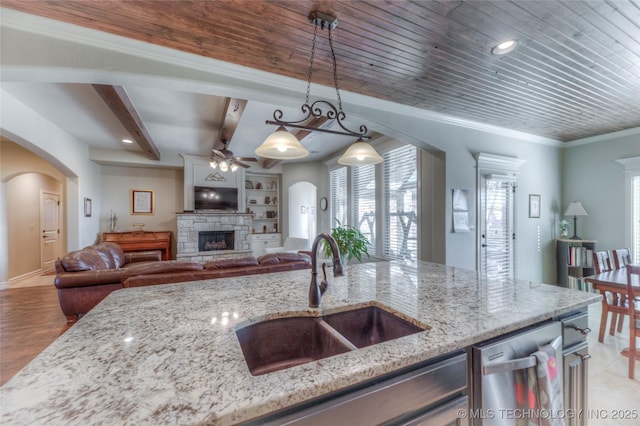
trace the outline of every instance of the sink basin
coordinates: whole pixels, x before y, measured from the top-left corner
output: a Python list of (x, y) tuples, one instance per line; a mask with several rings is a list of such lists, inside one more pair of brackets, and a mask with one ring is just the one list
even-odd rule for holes
[(252, 375), (257, 376), (332, 356), (423, 331), (427, 329), (415, 325), (377, 306), (369, 306), (345, 311), (320, 317), (308, 317), (296, 316), (263, 321), (237, 329), (236, 333), (248, 367)]
[(419, 327), (387, 311), (375, 306), (370, 306), (325, 316), (324, 319), (334, 329), (357, 347), (361, 348), (416, 333), (424, 331), (424, 328)]
[(252, 375), (256, 376), (302, 364), (346, 352), (354, 348), (326, 324), (322, 319), (313, 317), (290, 317), (264, 321), (236, 330), (236, 334), (240, 343), (247, 364)]

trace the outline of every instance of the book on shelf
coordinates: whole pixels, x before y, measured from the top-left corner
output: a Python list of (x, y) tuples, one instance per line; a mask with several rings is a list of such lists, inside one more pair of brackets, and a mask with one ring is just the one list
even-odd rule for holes
[(577, 246), (568, 246), (568, 266), (583, 267), (593, 267), (593, 250), (589, 248), (585, 247)]
[(578, 277), (570, 275), (568, 277), (567, 286), (568, 288), (588, 292), (594, 292), (593, 288), (592, 283), (588, 282), (582, 277)]

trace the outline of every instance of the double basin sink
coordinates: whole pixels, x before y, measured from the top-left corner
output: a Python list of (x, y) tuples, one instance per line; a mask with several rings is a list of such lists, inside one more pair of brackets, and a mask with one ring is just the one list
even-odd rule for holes
[(263, 321), (237, 329), (236, 333), (249, 369), (252, 375), (257, 376), (332, 356), (423, 331), (429, 327), (420, 327), (378, 306), (368, 306), (325, 315), (321, 317), (295, 316)]

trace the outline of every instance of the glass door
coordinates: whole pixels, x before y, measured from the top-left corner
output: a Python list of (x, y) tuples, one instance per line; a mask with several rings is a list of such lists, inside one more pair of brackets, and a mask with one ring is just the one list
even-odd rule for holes
[(480, 192), (480, 271), (484, 278), (495, 280), (513, 279), (516, 277), (515, 268), (515, 202), (516, 186), (514, 177), (502, 175), (485, 174), (481, 175)]

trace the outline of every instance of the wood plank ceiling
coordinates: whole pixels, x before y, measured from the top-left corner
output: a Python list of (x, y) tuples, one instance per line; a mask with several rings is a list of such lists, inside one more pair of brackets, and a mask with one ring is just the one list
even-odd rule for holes
[[(274, 1), (244, 0), (190, 1), (42, 1), (2, 0), (2, 6), (291, 77), (306, 80), (313, 28), (306, 18), (313, 9), (331, 13), (338, 17), (339, 25), (333, 32), (341, 89), (462, 118), (566, 141), (640, 126), (640, 2), (633, 0), (582, 1), (334, 1), (288, 0)], [(325, 31), (320, 37), (312, 82), (333, 86), (332, 72)], [(509, 38), (518, 39), (519, 48), (506, 56), (491, 55), (491, 47)]]

